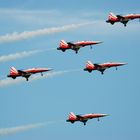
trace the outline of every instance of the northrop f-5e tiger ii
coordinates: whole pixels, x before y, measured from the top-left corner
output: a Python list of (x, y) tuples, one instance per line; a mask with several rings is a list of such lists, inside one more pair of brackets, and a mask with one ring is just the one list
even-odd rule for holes
[(116, 15), (113, 13), (109, 13), (108, 20), (105, 22), (112, 24), (112, 25), (117, 22), (119, 22), (123, 24), (125, 25), (123, 26), (126, 26), (128, 22), (129, 21), (135, 19), (140, 19), (140, 14), (129, 14), (124, 16), (122, 15)]
[(72, 111), (69, 115), (68, 119), (65, 121), (73, 123), (77, 121), (83, 122), (85, 126), (86, 124), (86, 122), (90, 119), (97, 118), (99, 122), (99, 118), (102, 117), (108, 116), (108, 114), (95, 114), (93, 113), (81, 115), (75, 115)]
[(77, 54), (78, 52), (78, 50), (83, 47), (87, 46), (91, 46), (92, 49), (92, 45), (94, 45), (102, 43), (101, 41), (85, 41), (71, 42), (67, 42), (63, 40), (61, 40), (60, 43), (59, 48), (58, 46), (57, 50), (60, 50), (64, 52), (69, 49), (74, 50)]
[(85, 66), (84, 71), (93, 72), (91, 71), (97, 70), (101, 72), (101, 74), (104, 74), (104, 71), (109, 68), (114, 67), (116, 67), (116, 71), (118, 66), (122, 66), (128, 63), (111, 62), (104, 63), (98, 64), (100, 63), (94, 63), (94, 64), (90, 61), (89, 60), (86, 64), (86, 68)]
[(16, 79), (16, 77), (21, 77), (19, 76), (27, 78), (26, 79), (27, 82), (29, 78), (32, 74), (41, 73), (42, 77), (43, 76), (43, 72), (50, 71), (53, 69), (49, 68), (34, 68), (23, 70), (17, 70), (16, 68), (12, 67), (11, 66), (10, 73), (10, 74), (6, 76), (8, 77), (12, 77), (10, 78)]

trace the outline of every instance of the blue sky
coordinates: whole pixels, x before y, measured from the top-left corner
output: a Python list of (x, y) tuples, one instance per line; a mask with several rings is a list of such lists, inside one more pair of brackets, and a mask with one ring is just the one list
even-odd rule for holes
[[(31, 139), (35, 140), (42, 139), (42, 140), (49, 139), (53, 140), (58, 139), (82, 139), (80, 140), (91, 139), (101, 140), (105, 139), (109, 140), (126, 139), (128, 140), (140, 137), (139, 131), (140, 129), (139, 120), (140, 114), (139, 107), (140, 105), (139, 100), (140, 96), (139, 81), (140, 76), (139, 73), (140, 47), (139, 49), (140, 24), (138, 20), (130, 21), (125, 29), (122, 24), (117, 23), (113, 27), (105, 22), (110, 11), (114, 12), (118, 14), (139, 13), (140, 2), (127, 0), (124, 2), (120, 0), (104, 2), (92, 0), (80, 1), (81, 0), (74, 1), (72, 0), (67, 2), (63, 0), (59, 1), (31, 0), (14, 0), (10, 2), (9, 0), (1, 0), (0, 9), (0, 28), (1, 26), (0, 36), (2, 36), (16, 32), (21, 33), (25, 31), (34, 31), (41, 29), (55, 27), (60, 27), (67, 25), (89, 22), (95, 22), (93, 24), (74, 29), (68, 31), (34, 37), (24, 40), (10, 42), (0, 43), (0, 56), (26, 51), (38, 50), (57, 48), (61, 39), (64, 39), (68, 41), (91, 40), (99, 40), (105, 42), (97, 46), (93, 46), (93, 51), (88, 48), (81, 49), (77, 55), (72, 51), (67, 51), (63, 54), (61, 51), (53, 50), (48, 51), (12, 61), (1, 63), (0, 72), (1, 79), (5, 79), (10, 67), (14, 66), (19, 69), (24, 69), (34, 67), (53, 67), (55, 72), (60, 71), (81, 69), (78, 71), (69, 72), (30, 82), (24, 82), (17, 84), (13, 84), (4, 87), (0, 87), (0, 108), (1, 112), (0, 123), (0, 128), (9, 128), (19, 126), (25, 126), (31, 124), (35, 124), (52, 121), (54, 122), (35, 129), (31, 129), (27, 131), (17, 133), (13, 135), (1, 136), (1, 139), (8, 140), (19, 140)], [(101, 63), (111, 61), (127, 62), (128, 65), (118, 68), (118, 72), (114, 68), (106, 70), (104, 75), (102, 75), (98, 72), (89, 73), (82, 71), (87, 60)], [(111, 114), (111, 116), (103, 118), (99, 122), (95, 119), (89, 121), (85, 127), (82, 123), (75, 123), (74, 125), (65, 122), (71, 110), (77, 114), (92, 113), (104, 113)]]

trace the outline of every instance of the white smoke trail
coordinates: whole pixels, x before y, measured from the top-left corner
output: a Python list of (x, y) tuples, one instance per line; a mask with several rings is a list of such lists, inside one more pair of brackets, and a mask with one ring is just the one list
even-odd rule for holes
[(39, 128), (45, 126), (49, 124), (57, 123), (61, 121), (47, 121), (49, 122), (39, 123), (31, 124), (19, 126), (6, 128), (0, 128), (0, 136), (4, 136), (11, 135), (21, 132), (27, 131), (32, 129)]
[(32, 51), (26, 51), (20, 52), (13, 54), (6, 55), (0, 56), (0, 62), (5, 62), (15, 60), (21, 58), (27, 57), (40, 52), (39, 50), (34, 50)]
[[(60, 75), (71, 72), (76, 72), (81, 70), (76, 69), (74, 70), (68, 70), (64, 71), (50, 72), (46, 74), (42, 75), (44, 76), (38, 75), (37, 75), (30, 77), (28, 82), (30, 82), (42, 79), (52, 77), (59, 75)], [(4, 87), (12, 85), (19, 84), (25, 82), (27, 82), (25, 78), (19, 77), (18, 78), (13, 80), (14, 79), (8, 78), (0, 80), (0, 87)]]
[(46, 51), (50, 51), (55, 49), (53, 48), (51, 49), (42, 50), (38, 50), (26, 51), (20, 52), (13, 54), (6, 55), (0, 56), (0, 63), (5, 62), (11, 61), (23, 58), (28, 57), (32, 55)]
[(41, 127), (45, 125), (44, 123), (36, 123), (38, 124), (33, 124), (20, 126), (8, 128), (1, 128), (0, 131), (0, 136), (11, 135), (11, 134), (15, 134), (19, 132), (31, 130), (32, 129)]
[(83, 26), (90, 25), (88, 24), (93, 24), (93, 22), (88, 23), (76, 24), (66, 25), (61, 27), (47, 28), (37, 30), (33, 31), (26, 31), (19, 33), (15, 32), (10, 34), (5, 34), (7, 35), (0, 36), (0, 43), (12, 42), (16, 41), (23, 40), (38, 36), (46, 35), (55, 33), (62, 32), (77, 28)]

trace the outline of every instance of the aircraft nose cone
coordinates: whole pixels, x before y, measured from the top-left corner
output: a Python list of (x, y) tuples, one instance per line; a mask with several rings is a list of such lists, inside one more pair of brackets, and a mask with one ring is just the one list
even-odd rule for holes
[(129, 63), (127, 63), (120, 63), (120, 65), (125, 65)]
[(102, 41), (97, 41), (96, 44), (100, 44), (104, 42)]
[(110, 116), (110, 114), (106, 114), (103, 116)]
[(123, 65), (129, 64), (127, 63), (123, 63)]
[(48, 71), (52, 71), (54, 69), (50, 68), (49, 67)]
[(102, 114), (103, 117), (108, 116), (110, 116), (110, 114)]

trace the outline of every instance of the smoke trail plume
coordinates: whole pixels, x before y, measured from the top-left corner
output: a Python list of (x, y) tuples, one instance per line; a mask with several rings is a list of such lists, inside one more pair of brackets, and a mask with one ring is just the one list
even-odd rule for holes
[(46, 50), (38, 50), (26, 51), (20, 52), (13, 54), (6, 55), (0, 56), (0, 64), (2, 62), (6, 62), (15, 60), (23, 58), (28, 57), (32, 55), (46, 51), (50, 51), (55, 49), (48, 49)]
[(41, 36), (55, 33), (62, 32), (77, 28), (83, 26), (89, 25), (90, 24), (94, 24), (92, 23), (84, 23), (80, 24), (76, 24), (66, 25), (61, 27), (47, 28), (37, 30), (31, 31), (26, 31), (19, 33), (15, 32), (10, 34), (5, 34), (7, 35), (0, 36), (0, 43), (12, 42), (16, 41), (23, 40), (39, 36)]
[(0, 136), (11, 135), (11, 134), (15, 134), (19, 132), (26, 131), (36, 128), (38, 128), (45, 125), (44, 123), (36, 123), (38, 124), (33, 124), (20, 126), (8, 128), (1, 128), (0, 131)]
[(20, 52), (13, 54), (6, 55), (0, 56), (0, 62), (5, 62), (15, 60), (21, 58), (28, 57), (28, 56), (41, 52), (39, 50), (36, 50), (32, 51), (26, 51)]
[(47, 121), (49, 122), (39, 123), (31, 124), (19, 126), (6, 128), (0, 128), (0, 136), (4, 136), (11, 135), (21, 132), (27, 131), (32, 129), (39, 128), (45, 126), (49, 124), (57, 123), (61, 121)]
[[(59, 75), (61, 75), (67, 73), (81, 71), (77, 69), (73, 70), (67, 70), (63, 71), (51, 72), (47, 72), (49, 73), (42, 75), (44, 76), (39, 75), (31, 76), (28, 82), (30, 82), (42, 79), (52, 77)], [(4, 87), (17, 84), (25, 82), (27, 82), (25, 78), (19, 77), (18, 78), (13, 80), (14, 79), (8, 78), (0, 80), (0, 87)]]

